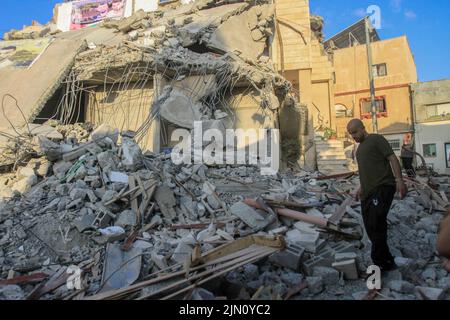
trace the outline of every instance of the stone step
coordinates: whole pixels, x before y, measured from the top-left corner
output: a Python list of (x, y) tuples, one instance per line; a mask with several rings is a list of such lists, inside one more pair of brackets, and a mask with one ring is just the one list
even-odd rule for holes
[(344, 156), (346, 155), (341, 155), (343, 156), (318, 156), (318, 160), (320, 161), (321, 160), (346, 160), (348, 159)]
[(348, 161), (346, 159), (344, 160), (326, 159), (321, 159), (317, 161), (319, 165), (323, 164), (324, 165), (347, 165)]
[(343, 146), (343, 142), (338, 140), (329, 140), (325, 141), (316, 141), (315, 144), (320, 146), (325, 145), (335, 145), (344, 147)]
[(321, 145), (316, 145), (316, 152), (325, 151), (331, 151), (336, 152), (341, 151), (345, 153), (344, 148), (342, 146), (334, 145), (327, 145), (329, 146)]
[(341, 149), (337, 149), (336, 147), (336, 149), (318, 150), (320, 151), (315, 150), (317, 151), (317, 155), (320, 157), (325, 156), (323, 157), (332, 156), (345, 156), (345, 152)]

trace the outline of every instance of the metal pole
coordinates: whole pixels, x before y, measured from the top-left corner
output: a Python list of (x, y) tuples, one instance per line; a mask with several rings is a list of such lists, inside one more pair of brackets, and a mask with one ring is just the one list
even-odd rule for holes
[(368, 67), (369, 79), (370, 85), (371, 103), (372, 125), (373, 129), (373, 133), (378, 133), (378, 129), (377, 114), (375, 99), (375, 89), (373, 73), (372, 55), (370, 35), (369, 31), (370, 23), (369, 19), (367, 16), (365, 19), (366, 45), (367, 49)]

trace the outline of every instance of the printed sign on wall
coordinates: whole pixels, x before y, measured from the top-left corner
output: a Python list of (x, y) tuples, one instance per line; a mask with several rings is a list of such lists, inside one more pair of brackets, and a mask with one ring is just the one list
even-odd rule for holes
[(124, 14), (126, 0), (82, 0), (80, 1), (76, 1), (72, 3), (72, 10), (71, 23), (70, 30), (75, 30), (87, 27), (100, 22), (107, 18), (122, 18)]
[(20, 40), (12, 41), (0, 41), (0, 69), (7, 66), (19, 68), (26, 68), (31, 67), (35, 60), (41, 55), (51, 42), (51, 38), (43, 38), (41, 39)]

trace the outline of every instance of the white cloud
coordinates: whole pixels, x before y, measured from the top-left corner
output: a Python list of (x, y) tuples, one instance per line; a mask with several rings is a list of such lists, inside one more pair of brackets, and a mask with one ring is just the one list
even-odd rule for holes
[(406, 10), (404, 13), (405, 17), (409, 19), (414, 19), (418, 16), (417, 15), (414, 11), (410, 10)]
[(390, 0), (390, 5), (392, 9), (393, 7), (393, 10), (397, 12), (401, 11), (402, 5), (402, 0)]
[(366, 9), (362, 8), (359, 8), (353, 11), (353, 15), (354, 15), (361, 18), (367, 15)]

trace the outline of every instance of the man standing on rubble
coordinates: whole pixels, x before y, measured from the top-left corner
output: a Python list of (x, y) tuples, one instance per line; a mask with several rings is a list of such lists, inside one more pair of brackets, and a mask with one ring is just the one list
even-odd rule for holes
[(390, 252), (387, 242), (387, 217), (396, 191), (402, 200), (406, 196), (407, 190), (402, 175), (400, 164), (389, 143), (383, 136), (376, 134), (368, 134), (362, 121), (358, 119), (353, 119), (348, 123), (347, 130), (352, 137), (359, 145), (356, 151), (356, 158), (358, 163), (360, 180), (361, 186), (357, 193), (356, 197), (361, 200), (361, 205), (364, 225), (372, 245), (371, 256), (374, 264), (380, 267), (381, 271), (389, 271), (396, 267), (393, 256)]

